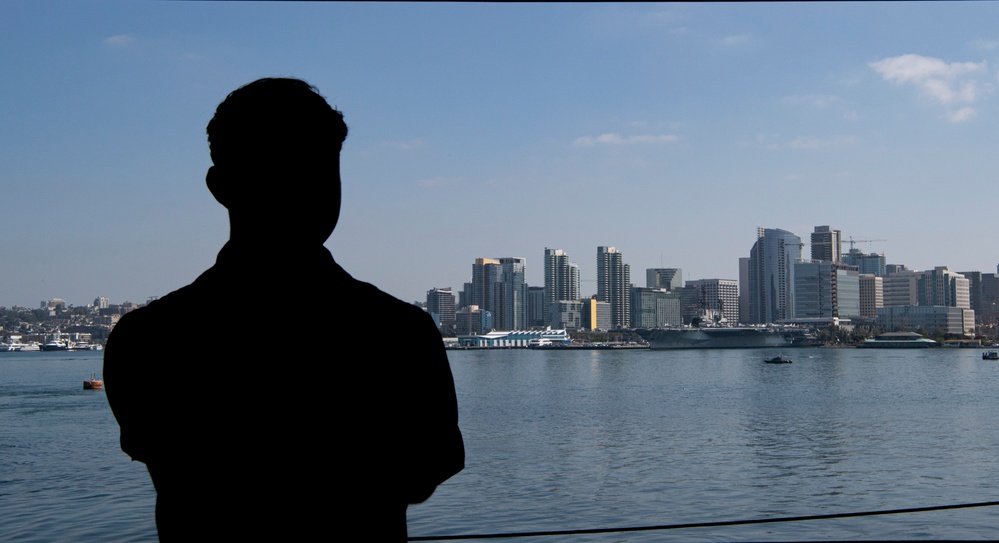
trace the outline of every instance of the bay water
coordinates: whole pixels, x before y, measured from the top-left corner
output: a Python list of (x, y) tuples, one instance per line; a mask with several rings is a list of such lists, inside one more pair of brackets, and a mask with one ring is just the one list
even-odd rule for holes
[[(981, 360), (981, 351), (970, 349), (897, 350), (789, 349), (793, 364), (764, 364), (763, 359), (778, 353), (759, 350), (651, 351), (559, 351), (503, 350), (450, 351), (467, 454), (466, 469), (442, 485), (426, 503), (409, 507), (410, 536), (456, 535), (624, 527), (804, 516), (999, 500), (999, 362)], [(82, 380), (101, 368), (101, 352), (0, 354), (0, 541), (154, 541), (154, 492), (142, 464), (131, 462), (118, 448), (117, 427), (102, 391), (82, 391)], [(517, 541), (592, 541), (596, 542), (901, 539), (999, 539), (999, 509), (991, 507), (899, 515), (667, 531), (522, 538)], [(333, 506), (338, 496), (334, 487), (320, 494)]]

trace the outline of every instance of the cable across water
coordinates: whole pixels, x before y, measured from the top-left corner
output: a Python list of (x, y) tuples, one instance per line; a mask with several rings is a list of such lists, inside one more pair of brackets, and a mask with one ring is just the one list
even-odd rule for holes
[(849, 518), (891, 515), (986, 507), (999, 506), (999, 501), (983, 502), (871, 511), (773, 518), (691, 523), (630, 527), (561, 530), (550, 530), (526, 532), (430, 536), (417, 536), (409, 537), (409, 541), (444, 541), (513, 538), (551, 536), (565, 536), (591, 534), (660, 531), (682, 529), (732, 526)]

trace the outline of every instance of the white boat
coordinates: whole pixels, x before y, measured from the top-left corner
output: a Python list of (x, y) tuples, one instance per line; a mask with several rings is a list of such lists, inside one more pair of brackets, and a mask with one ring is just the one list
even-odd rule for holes
[(10, 338), (10, 343), (0, 344), (0, 352), (19, 352), (40, 351), (40, 345), (36, 342), (20, 343), (21, 336), (13, 335)]
[(32, 341), (33, 342), (18, 344), (19, 351), (23, 352), (36, 351), (40, 351), (41, 347), (39, 343)]

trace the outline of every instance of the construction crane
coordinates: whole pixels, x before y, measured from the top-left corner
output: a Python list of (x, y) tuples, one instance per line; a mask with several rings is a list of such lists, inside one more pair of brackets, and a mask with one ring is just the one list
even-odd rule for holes
[(886, 242), (888, 240), (882, 239), (866, 239), (854, 240), (851, 235), (847, 241), (850, 245), (850, 252), (852, 253), (854, 250), (854, 244), (857, 243), (882, 242)]

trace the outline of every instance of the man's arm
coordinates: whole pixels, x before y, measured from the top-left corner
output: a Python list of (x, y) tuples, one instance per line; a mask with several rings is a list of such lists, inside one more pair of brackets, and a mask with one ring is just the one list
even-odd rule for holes
[(413, 463), (406, 473), (406, 502), (419, 503), (429, 498), (437, 486), (464, 468), (464, 445), (458, 425), (458, 410), (453, 378), (442, 339), (429, 315), (422, 312), (415, 328), (418, 335), (415, 339), (409, 366), (411, 412), (409, 419), (406, 444)]

